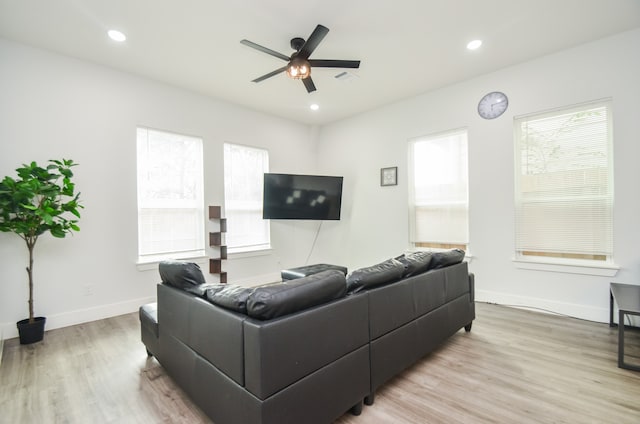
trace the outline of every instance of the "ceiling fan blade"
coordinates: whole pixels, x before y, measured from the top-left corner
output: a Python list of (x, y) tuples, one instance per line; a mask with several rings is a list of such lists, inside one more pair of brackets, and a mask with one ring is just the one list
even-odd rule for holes
[(316, 59), (312, 59), (308, 61), (312, 67), (317, 67), (340, 68), (359, 68), (360, 64), (360, 60), (332, 60)]
[(317, 47), (330, 30), (322, 25), (317, 25), (317, 26), (309, 37), (305, 43), (301, 48), (297, 56), (307, 60), (311, 54)]
[(286, 70), (288, 66), (284, 66), (269, 73), (257, 78), (251, 81), (257, 83), (276, 75)]
[(285, 55), (265, 47), (257, 44), (245, 39), (244, 39), (239, 42), (242, 44), (248, 46), (265, 53), (283, 60), (288, 61), (290, 60), (290, 57), (286, 56)]
[(311, 77), (306, 77), (308, 78), (302, 79), (302, 81), (308, 93), (310, 93), (317, 90), (313, 82)]

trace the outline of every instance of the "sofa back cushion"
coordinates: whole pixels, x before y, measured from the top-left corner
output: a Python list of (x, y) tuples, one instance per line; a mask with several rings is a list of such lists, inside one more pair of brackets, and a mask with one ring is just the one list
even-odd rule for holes
[(432, 253), (431, 262), (429, 269), (437, 269), (446, 267), (457, 264), (463, 261), (465, 256), (465, 252), (460, 249), (447, 250), (449, 251), (435, 252)]
[(162, 282), (171, 286), (184, 290), (191, 290), (201, 285), (206, 283), (204, 277), (198, 264), (189, 262), (168, 260), (159, 262), (159, 271)]
[(247, 300), (247, 313), (250, 317), (262, 320), (268, 320), (319, 305), (346, 296), (346, 283), (344, 274), (336, 270), (328, 270), (305, 277), (276, 284), (271, 284), (254, 288)]
[(247, 302), (254, 289), (253, 287), (247, 287), (238, 285), (220, 284), (207, 286), (206, 293), (206, 298), (212, 303), (221, 307), (235, 311), (247, 315)]
[(460, 249), (450, 249), (452, 250), (434, 252), (426, 251), (420, 251), (404, 254), (395, 258), (403, 264), (405, 269), (402, 277), (409, 277), (420, 274), (432, 269), (438, 269), (454, 265), (463, 261), (466, 253)]
[(393, 258), (378, 264), (368, 267), (357, 269), (351, 272), (347, 277), (347, 289), (349, 293), (356, 293), (371, 288), (391, 283), (397, 281), (402, 278), (405, 268), (401, 262)]
[(430, 269), (432, 261), (432, 252), (424, 251), (419, 251), (401, 255), (395, 259), (399, 260), (404, 266), (403, 277), (408, 277), (420, 274)]

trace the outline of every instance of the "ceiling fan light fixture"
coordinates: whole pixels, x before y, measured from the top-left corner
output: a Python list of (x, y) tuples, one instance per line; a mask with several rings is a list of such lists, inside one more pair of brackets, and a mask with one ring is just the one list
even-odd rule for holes
[(289, 56), (283, 54), (245, 39), (241, 40), (240, 43), (287, 62), (288, 64), (257, 78), (251, 81), (257, 83), (285, 72), (290, 78), (300, 80), (308, 93), (316, 92), (316, 87), (311, 76), (311, 67), (328, 68), (359, 68), (360, 64), (360, 60), (340, 60), (310, 59), (311, 55), (330, 30), (322, 25), (317, 25), (307, 40), (298, 37), (291, 39), (291, 47), (296, 51)]
[(286, 70), (288, 76), (293, 79), (304, 79), (309, 77), (311, 73), (311, 68), (310, 64), (307, 60), (301, 59), (293, 59), (290, 63)]

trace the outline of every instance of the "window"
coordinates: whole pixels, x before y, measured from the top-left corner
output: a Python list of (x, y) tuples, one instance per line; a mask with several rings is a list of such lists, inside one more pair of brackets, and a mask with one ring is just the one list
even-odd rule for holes
[(141, 262), (166, 258), (184, 258), (204, 255), (203, 164), (202, 139), (144, 128), (137, 128), (138, 239), (138, 254)]
[(230, 253), (266, 249), (270, 248), (270, 232), (269, 221), (262, 218), (263, 194), (263, 179), (264, 173), (268, 172), (268, 152), (262, 149), (233, 144), (224, 143), (224, 171), (225, 207), (227, 222), (226, 240)]
[(599, 261), (611, 261), (613, 246), (613, 180), (610, 102), (596, 102), (571, 108), (515, 118), (515, 182), (516, 252), (518, 258), (547, 257)]
[(456, 130), (445, 133), (413, 139), (409, 143), (409, 182), (410, 240), (415, 247), (423, 247), (441, 249), (459, 248), (466, 250), (468, 243), (468, 165), (467, 130)]

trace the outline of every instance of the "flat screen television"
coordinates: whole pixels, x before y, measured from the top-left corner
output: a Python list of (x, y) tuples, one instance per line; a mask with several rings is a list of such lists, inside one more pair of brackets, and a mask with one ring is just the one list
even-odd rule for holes
[(305, 175), (264, 173), (263, 219), (270, 219), (330, 220), (340, 220), (341, 204), (343, 177), (331, 176)]

